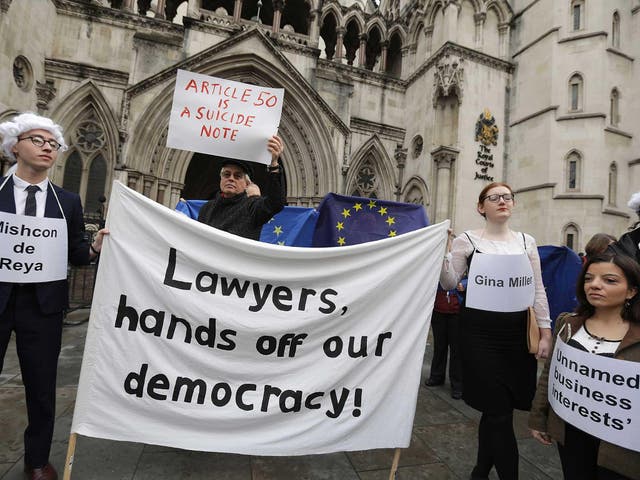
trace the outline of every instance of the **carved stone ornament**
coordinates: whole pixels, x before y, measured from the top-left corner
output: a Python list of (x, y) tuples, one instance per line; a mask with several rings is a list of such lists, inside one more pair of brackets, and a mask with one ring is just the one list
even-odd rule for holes
[(31, 89), (33, 82), (33, 71), (30, 63), (26, 57), (19, 55), (14, 59), (13, 66), (13, 74), (14, 80), (16, 84), (20, 89), (24, 91), (28, 91)]
[(52, 80), (47, 80), (43, 83), (36, 80), (37, 109), (44, 111), (48, 110), (48, 106), (51, 101), (55, 98), (57, 91)]
[(434, 73), (434, 87), (433, 104), (436, 105), (439, 97), (444, 96), (448, 96), (454, 93), (457, 95), (459, 103), (461, 103), (462, 97), (462, 88), (464, 68), (462, 67), (463, 61), (462, 57), (452, 56), (447, 54), (439, 60)]
[(98, 150), (104, 146), (105, 142), (105, 134), (102, 128), (95, 120), (89, 119), (78, 125), (76, 132), (76, 136), (75, 145), (82, 150), (89, 153)]

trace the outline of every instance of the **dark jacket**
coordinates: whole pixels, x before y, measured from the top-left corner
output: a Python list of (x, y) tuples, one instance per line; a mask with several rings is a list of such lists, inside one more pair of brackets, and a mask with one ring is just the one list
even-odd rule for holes
[[(550, 407), (548, 400), (548, 378), (552, 355), (547, 359), (539, 381), (529, 417), (528, 424), (530, 428), (547, 433), (560, 444), (564, 444), (565, 428), (565, 423)], [(598, 465), (619, 473), (635, 480), (640, 480), (640, 453), (601, 440), (597, 460)], [(640, 362), (640, 324), (631, 323), (627, 333), (616, 350), (614, 358), (635, 362)], [(561, 314), (556, 321), (553, 343), (554, 348), (558, 333), (565, 324), (569, 324), (573, 333), (577, 332), (584, 324), (585, 319), (574, 314)], [(563, 341), (568, 341), (568, 331), (566, 327), (563, 334)]]
[[(47, 192), (47, 197), (45, 209), (45, 216), (51, 218), (64, 218), (51, 188), (55, 190), (66, 218), (68, 239), (68, 261), (74, 265), (84, 265), (89, 263), (89, 245), (85, 237), (85, 228), (80, 197), (76, 194), (65, 190), (50, 183)], [(60, 312), (68, 307), (68, 283), (66, 279), (57, 281), (36, 283), (35, 287), (40, 309), (44, 315)], [(11, 213), (16, 213), (13, 179), (11, 177), (0, 191), (0, 211)], [(0, 312), (4, 311), (13, 285), (12, 283), (0, 282)], [(0, 186), (4, 181), (4, 176), (0, 181)]]
[(256, 196), (248, 197), (244, 192), (229, 198), (223, 198), (219, 191), (213, 199), (203, 205), (198, 216), (198, 221), (230, 233), (255, 240), (259, 240), (262, 226), (285, 207), (286, 199), (286, 194), (283, 181), (284, 175), (281, 167), (279, 173), (271, 173), (267, 174), (268, 181), (264, 187), (263, 196)]
[(623, 253), (630, 256), (640, 263), (640, 226), (634, 230), (623, 234), (618, 241), (609, 246), (609, 249), (614, 251), (616, 253)]

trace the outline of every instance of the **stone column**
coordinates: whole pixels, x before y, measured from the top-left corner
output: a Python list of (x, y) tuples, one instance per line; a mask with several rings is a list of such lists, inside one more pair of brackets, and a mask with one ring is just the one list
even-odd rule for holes
[(368, 39), (368, 35), (365, 33), (359, 35), (360, 42), (358, 60), (358, 66), (362, 67), (365, 65), (366, 53), (366, 44)]
[(240, 20), (241, 16), (242, 8), (243, 4), (243, 0), (235, 0), (234, 7), (233, 18), (234, 16), (234, 22), (238, 22)]
[[(434, 26), (429, 26), (424, 28), (425, 43), (427, 58), (431, 56), (432, 52), (433, 44), (433, 34)], [(417, 67), (423, 63), (427, 59), (421, 58), (417, 60), (415, 67)]]
[(380, 67), (379, 71), (382, 73), (386, 73), (387, 58), (389, 43), (391, 43), (387, 40), (380, 42), (381, 50)]
[(272, 2), (273, 8), (273, 16), (272, 33), (277, 34), (280, 29), (280, 25), (282, 17), (282, 12), (284, 8), (285, 4), (285, 0), (275, 0)]
[(509, 43), (510, 24), (507, 22), (498, 25), (499, 37), (499, 54), (500, 58), (507, 58)]
[(157, 0), (157, 2), (155, 14), (155, 18), (164, 19), (166, 19), (165, 9), (166, 7), (166, 0)]
[(436, 182), (434, 190), (434, 216), (433, 223), (439, 222), (445, 219), (452, 217), (454, 174), (454, 164), (459, 154), (459, 150), (455, 148), (446, 146), (440, 146), (430, 152), (435, 165), (436, 173)]
[(406, 164), (407, 154), (407, 149), (402, 147), (402, 144), (397, 144), (394, 156), (398, 170), (398, 180), (396, 186), (396, 191), (394, 192), (396, 197), (396, 201), (400, 201), (401, 192), (402, 192), (404, 169)]
[(308, 33), (310, 41), (310, 45), (317, 46), (319, 41), (319, 36), (320, 29), (319, 20), (321, 12), (320, 8), (315, 8), (310, 11), (309, 18), (309, 31)]
[(457, 32), (458, 24), (458, 18), (461, 7), (453, 1), (449, 1), (445, 5), (443, 13), (444, 13), (444, 41), (458, 42)]
[(134, 1), (136, 0), (124, 0), (123, 6), (123, 10), (129, 12), (133, 12), (134, 10)]
[(484, 25), (486, 18), (486, 13), (482, 12), (474, 14), (475, 26), (475, 36), (474, 41), (476, 49), (483, 50), (484, 42)]
[(334, 60), (339, 63), (342, 63), (343, 57), (343, 42), (344, 34), (346, 33), (346, 29), (343, 27), (338, 27), (336, 30), (337, 37), (334, 55)]

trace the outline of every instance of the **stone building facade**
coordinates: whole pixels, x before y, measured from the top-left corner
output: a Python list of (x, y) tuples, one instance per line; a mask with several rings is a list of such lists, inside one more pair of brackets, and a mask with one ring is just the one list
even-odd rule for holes
[(456, 231), (483, 225), (474, 208), (478, 193), (489, 180), (510, 182), (518, 194), (513, 226), (533, 234), (540, 244), (567, 244), (579, 251), (595, 232), (622, 233), (636, 217), (625, 203), (640, 188), (640, 115), (640, 0), (383, 0), (379, 6), (363, 0), (0, 0), (0, 121), (27, 109), (50, 116), (63, 126), (71, 148), (60, 157), (51, 175), (53, 182), (80, 193), (89, 213), (100, 208), (99, 196), (107, 196), (114, 179), (171, 208), (181, 196), (204, 199), (216, 188), (218, 158), (165, 147), (176, 69), (183, 69), (233, 80), (286, 89), (280, 132), (287, 146), (284, 157), (289, 205), (315, 206), (328, 191), (424, 204), (432, 222), (450, 218)]

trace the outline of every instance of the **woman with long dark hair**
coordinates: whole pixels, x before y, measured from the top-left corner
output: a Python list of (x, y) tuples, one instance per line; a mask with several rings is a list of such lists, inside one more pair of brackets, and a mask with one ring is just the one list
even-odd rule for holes
[[(530, 235), (509, 229), (509, 220), (515, 205), (515, 195), (506, 183), (490, 183), (480, 193), (476, 209), (486, 220), (484, 228), (466, 231), (453, 240), (444, 261), (440, 282), (444, 289), (454, 288), (464, 273), (468, 270), (467, 295), (461, 313), (461, 347), (464, 402), (482, 413), (479, 429), (477, 461), (471, 475), (471, 479), (486, 479), (494, 465), (501, 480), (516, 480), (518, 476), (518, 449), (513, 428), (513, 409), (529, 410), (535, 392), (537, 359), (548, 356), (551, 339), (549, 308), (542, 280), (540, 261), (535, 240)], [(534, 307), (537, 324), (540, 330), (541, 339), (536, 354), (530, 354), (527, 345), (527, 311), (530, 306)]]
[[(562, 314), (556, 322), (554, 344), (559, 335), (569, 346), (594, 354), (640, 363), (640, 265), (627, 255), (605, 253), (588, 259), (578, 280), (577, 287), (578, 306), (574, 314)], [(551, 446), (552, 440), (557, 442), (565, 480), (640, 480), (640, 453), (599, 439), (564, 421), (551, 409), (548, 399), (550, 359), (548, 359), (541, 375), (529, 419), (529, 424), (533, 437), (543, 444)]]

